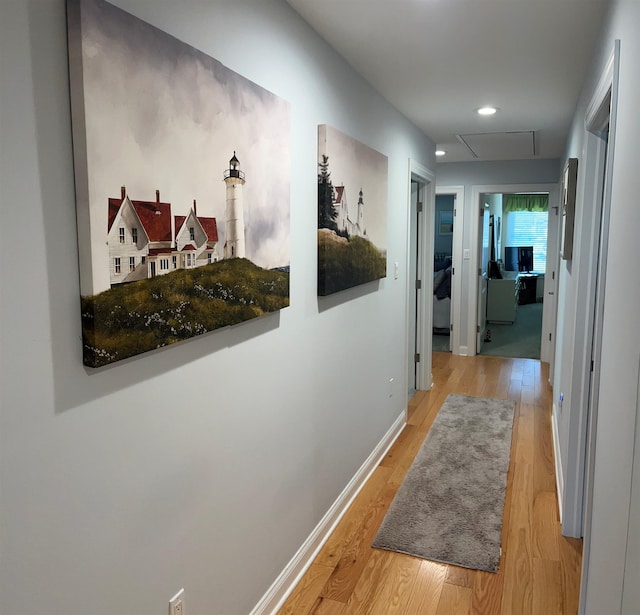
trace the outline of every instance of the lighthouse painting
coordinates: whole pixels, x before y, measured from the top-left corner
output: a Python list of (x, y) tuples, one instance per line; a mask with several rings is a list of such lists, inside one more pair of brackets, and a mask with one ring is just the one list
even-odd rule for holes
[(221, 64), (212, 57), (102, 0), (68, 0), (68, 30), (82, 318), (83, 360), (86, 366), (99, 367), (273, 312), (289, 305), (290, 108), (287, 102)]
[(318, 244), (318, 295), (325, 296), (386, 277), (386, 255), (388, 158), (381, 153), (328, 125), (319, 125), (318, 130)]

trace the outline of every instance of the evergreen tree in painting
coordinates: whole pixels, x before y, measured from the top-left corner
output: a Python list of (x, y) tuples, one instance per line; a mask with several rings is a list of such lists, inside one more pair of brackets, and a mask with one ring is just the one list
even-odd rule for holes
[(326, 228), (332, 230), (337, 231), (337, 226), (335, 221), (337, 217), (337, 213), (333, 201), (333, 187), (330, 178), (330, 173), (328, 169), (329, 164), (327, 155), (322, 155), (322, 160), (319, 164), (318, 183), (318, 228)]

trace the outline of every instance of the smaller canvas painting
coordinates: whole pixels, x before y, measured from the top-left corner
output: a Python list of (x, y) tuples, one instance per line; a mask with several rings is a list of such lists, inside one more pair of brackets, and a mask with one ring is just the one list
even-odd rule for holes
[(388, 162), (387, 157), (364, 144), (327, 125), (319, 125), (318, 133), (318, 294), (323, 296), (386, 277), (386, 241)]

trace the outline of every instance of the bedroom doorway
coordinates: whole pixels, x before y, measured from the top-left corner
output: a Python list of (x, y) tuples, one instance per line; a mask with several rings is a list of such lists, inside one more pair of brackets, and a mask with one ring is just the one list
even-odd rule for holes
[[(432, 315), (430, 302), (426, 300), (431, 294), (430, 265), (432, 250), (434, 195), (434, 175), (431, 171), (410, 159), (409, 172), (407, 259), (407, 343), (406, 349), (407, 377), (407, 390), (409, 397), (417, 390), (429, 390), (433, 382), (431, 370), (431, 329)], [(398, 277), (398, 263), (396, 263), (394, 276)]]
[[(477, 344), (475, 353), (499, 356), (533, 358), (552, 363), (555, 340), (556, 292), (558, 260), (556, 246), (558, 219), (559, 190), (557, 185), (542, 184), (528, 185), (474, 186), (472, 200), (482, 215), (474, 218), (472, 235), (474, 239), (472, 271), (478, 271), (474, 284), (474, 296), (480, 297), (481, 276), (486, 276), (487, 291), (483, 298), (486, 317), (480, 317), (478, 300), (469, 309), (469, 330), (480, 333), (485, 328), (481, 344)], [(489, 214), (489, 242), (484, 241), (483, 222), (486, 210)]]
[(546, 273), (549, 208), (549, 194), (542, 192), (495, 193), (481, 195), (485, 212), (490, 215), (483, 241), (482, 271), (487, 280), (487, 291), (485, 301), (485, 320), (479, 321), (482, 339), (478, 339), (477, 354), (537, 359), (541, 358), (544, 277)]
[(451, 352), (452, 348), (451, 338), (452, 322), (452, 311), (451, 307), (452, 287), (454, 217), (456, 194), (436, 194), (435, 203), (434, 248), (433, 273), (433, 310), (432, 333), (432, 352)]
[(461, 247), (462, 241), (464, 198), (464, 186), (437, 186), (435, 191), (434, 222), (432, 238), (434, 248), (430, 271), (433, 276), (433, 283), (431, 303), (432, 307), (432, 352), (451, 352), (458, 355), (467, 353), (460, 347), (461, 297), (461, 276), (463, 256)]

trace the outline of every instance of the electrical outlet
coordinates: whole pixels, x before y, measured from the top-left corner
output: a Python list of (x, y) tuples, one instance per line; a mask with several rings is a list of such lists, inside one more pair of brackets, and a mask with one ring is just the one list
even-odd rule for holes
[(170, 599), (169, 604), (169, 615), (186, 615), (184, 605), (184, 588), (182, 588), (174, 597)]

